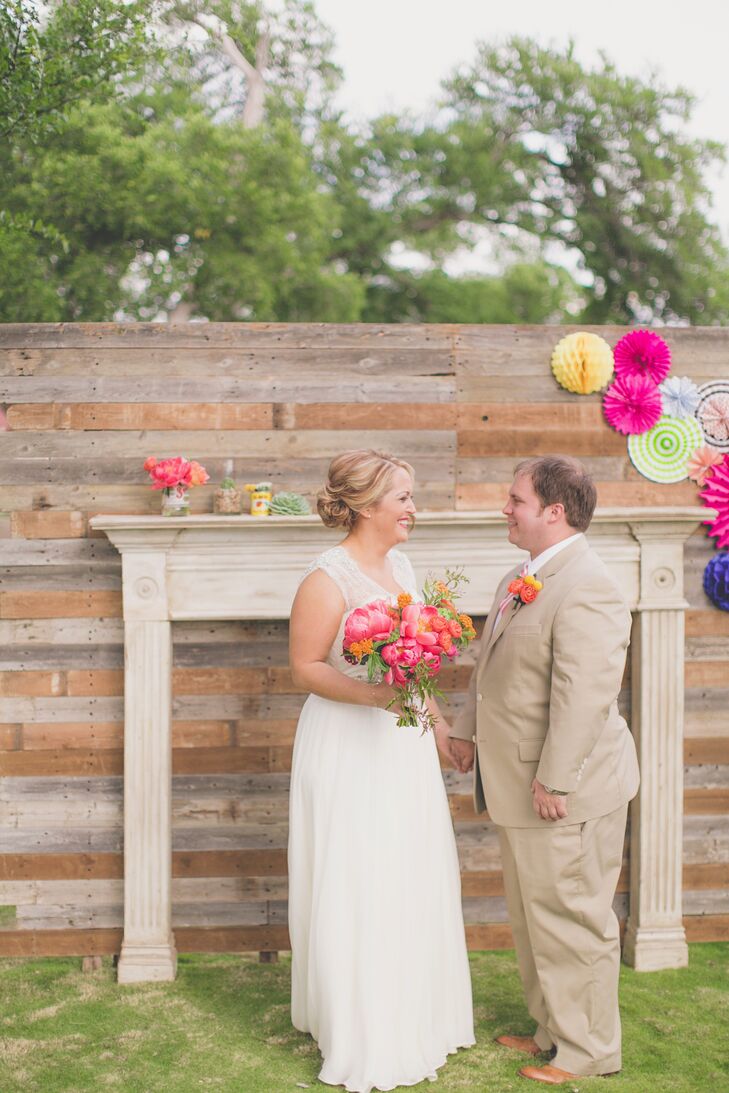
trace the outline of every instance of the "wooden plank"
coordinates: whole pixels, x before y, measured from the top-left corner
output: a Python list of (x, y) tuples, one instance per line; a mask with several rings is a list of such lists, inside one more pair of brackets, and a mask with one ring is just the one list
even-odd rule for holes
[[(33, 498), (38, 509), (52, 505), (79, 509), (91, 503), (90, 499), (96, 496), (105, 503), (130, 501), (139, 496), (149, 498), (158, 505), (160, 496), (153, 491), (143, 465), (144, 454), (138, 447), (134, 452), (114, 455), (106, 450), (102, 453), (39, 458), (25, 455), (0, 460), (0, 482), (4, 483), (3, 504), (7, 507), (21, 508), (23, 499)], [(263, 471), (277, 488), (295, 488), (302, 492), (313, 492), (321, 486), (326, 472), (328, 455), (301, 456), (292, 462), (285, 449), (277, 456), (274, 452), (265, 458), (248, 453), (247, 434), (242, 437), (228, 435), (228, 446), (215, 453), (208, 453), (202, 459), (211, 478), (211, 484), (191, 490), (191, 500), (202, 497), (211, 510), (213, 492), (229, 460), (233, 462), (232, 477), (240, 482), (257, 481)], [(414, 456), (418, 481), (452, 485), (453, 465), (444, 463), (440, 448)], [(338, 432), (331, 437), (339, 451), (347, 445)], [(175, 454), (168, 439), (163, 454)], [(384, 430), (380, 440), (389, 438)]]
[(270, 429), (278, 427), (274, 424), (274, 406), (270, 403), (228, 403), (199, 402), (137, 403), (131, 402), (108, 403), (91, 401), (83, 403), (17, 403), (9, 405), (7, 416), (8, 425), (11, 430), (83, 430), (88, 431), (117, 430), (178, 430), (182, 429), (247, 430)]
[[(599, 507), (630, 506), (696, 505), (696, 486), (688, 482), (661, 486), (644, 479), (640, 481), (610, 482), (596, 481)], [(474, 509), (501, 509), (507, 498), (510, 482), (459, 484), (456, 490), (456, 509), (466, 511)]]
[(122, 929), (90, 929), (84, 930), (68, 929), (64, 930), (44, 929), (45, 930), (0, 931), (0, 956), (13, 957), (77, 956), (114, 954), (120, 952), (122, 939)]
[(729, 687), (729, 660), (719, 660), (715, 661), (696, 661), (685, 663), (685, 681), (687, 686), (694, 687)]
[(685, 624), (687, 637), (714, 636), (729, 637), (729, 612), (725, 612), (708, 605), (707, 608), (699, 610), (687, 610)]
[(120, 555), (110, 542), (83, 539), (79, 540), (50, 540), (19, 542), (9, 541), (3, 544), (2, 553), (3, 565), (42, 568), (76, 565), (82, 563), (87, 570), (101, 568), (110, 571), (115, 568), (120, 568)]
[[(0, 956), (24, 957), (104, 955), (119, 953), (123, 932), (119, 929), (94, 930), (71, 930), (0, 931)], [(287, 929), (281, 925), (219, 928), (179, 928), (174, 932), (178, 952), (228, 952), (289, 951), (290, 943)], [(467, 944), (470, 951), (513, 948), (513, 939), (508, 924), (469, 925), (466, 929)], [(687, 916), (683, 919), (688, 941), (729, 941), (729, 915), (708, 916)]]
[[(18, 619), (0, 620), (0, 645), (9, 646), (25, 645), (29, 649), (36, 645), (43, 647), (58, 648), (66, 644), (77, 647), (85, 645), (94, 650), (101, 646), (121, 647), (124, 639), (124, 629), (122, 619), (84, 619), (59, 617), (51, 619)], [(179, 636), (181, 624), (176, 624), (174, 632), (175, 643), (184, 640)]]
[(683, 921), (688, 942), (724, 942), (729, 941), (729, 914), (718, 914), (716, 915), (705, 915), (685, 916)]
[(729, 862), (707, 862), (703, 863), (684, 863), (683, 868), (683, 874), (682, 881), (684, 890), (702, 890), (723, 888), (729, 890)]
[(82, 562), (75, 565), (49, 565), (42, 569), (36, 566), (27, 567), (20, 565), (0, 568), (0, 583), (7, 591), (65, 589), (82, 586), (87, 590), (116, 590), (121, 589), (122, 584), (120, 567), (115, 563), (102, 564), (96, 567), (85, 567)]
[(67, 687), (66, 683), (67, 673), (63, 672), (41, 671), (2, 671), (0, 675), (0, 696), (40, 696), (63, 695), (67, 693)]
[(687, 815), (700, 815), (729, 814), (729, 789), (720, 789), (688, 788), (684, 794), (684, 810)]
[[(123, 749), (110, 747), (70, 748), (62, 749), (46, 747), (40, 748), (26, 750), (8, 749), (0, 752), (0, 770), (3, 775), (15, 777), (56, 777), (62, 775), (69, 778), (123, 774)], [(240, 773), (291, 772), (292, 747), (270, 747), (262, 745), (256, 746), (187, 747), (172, 750), (172, 768), (174, 774), (225, 774)]]
[(81, 589), (70, 589), (66, 591), (42, 591), (0, 592), (0, 618), (5, 619), (54, 618), (122, 618), (122, 600), (121, 593), (117, 591), (94, 591), (88, 592)]
[[(152, 453), (160, 457), (184, 451), (187, 458), (205, 460), (216, 455), (226, 460), (236, 454), (228, 431), (180, 430), (171, 437), (169, 431), (149, 430), (145, 438), (144, 452), (140, 453), (140, 439), (132, 433), (112, 432), (101, 438), (94, 433), (74, 432), (10, 432), (3, 439), (4, 458), (79, 458), (134, 456), (142, 463), (147, 454)], [(238, 441), (244, 448), (246, 457), (264, 460), (283, 458), (294, 461), (300, 458), (330, 459), (342, 450), (342, 437), (338, 431), (310, 429), (299, 431), (250, 430)], [(431, 429), (414, 430), (405, 429), (353, 430), (348, 434), (346, 448), (379, 448), (385, 445), (405, 459), (430, 455), (435, 451), (444, 455), (455, 452), (455, 431)], [(48, 535), (49, 539), (68, 536)]]
[[(515, 467), (522, 456), (493, 455), (480, 457), (468, 457), (458, 456), (455, 461), (457, 486), (484, 483), (506, 483), (511, 481)], [(584, 454), (580, 456), (580, 461), (595, 481), (624, 481), (631, 470), (624, 451), (619, 455), (596, 455)]]
[(74, 539), (83, 538), (87, 535), (88, 525), (86, 514), (78, 511), (65, 512), (50, 510), (15, 512), (11, 513), (11, 532), (13, 536), (26, 539)]
[(569, 426), (556, 425), (551, 413), (544, 413), (542, 422), (529, 428), (521, 427), (516, 414), (513, 422), (502, 427), (493, 426), (490, 420), (478, 429), (458, 429), (458, 457), (481, 457), (494, 456), (523, 457), (554, 452), (566, 451), (575, 456), (616, 456), (626, 458), (625, 438), (604, 423), (602, 430), (592, 425), (581, 428)]
[[(123, 877), (123, 855), (111, 853), (40, 853), (26, 854), (0, 854), (0, 879), (5, 881), (24, 880), (90, 880), (117, 879)], [(285, 877), (287, 873), (287, 855), (284, 849), (272, 850), (196, 851), (175, 851), (172, 858), (172, 874), (178, 878), (245, 877)]]
[(121, 750), (123, 746), (124, 726), (122, 721), (111, 722), (92, 721), (88, 722), (49, 723), (45, 722), (26, 723), (19, 726), (20, 732), (19, 746), (25, 751), (42, 751), (47, 749), (60, 751), (80, 749), (86, 749), (95, 752), (111, 749)]
[(99, 749), (82, 749), (64, 750), (46, 749), (40, 750), (0, 752), (0, 769), (7, 777), (57, 777), (62, 775), (69, 778), (99, 776), (122, 775), (124, 768), (123, 750)]
[(449, 352), (460, 327), (442, 324), (401, 324), (253, 323), (231, 322), (191, 323), (40, 323), (4, 324), (0, 329), (0, 348), (26, 351), (39, 348), (91, 349), (98, 352), (111, 346), (135, 350), (147, 350), (158, 347), (203, 349), (212, 347), (249, 349), (255, 347), (274, 349), (304, 347), (322, 350), (341, 347), (372, 348), (417, 348), (442, 347)]
[[(16, 403), (9, 406), (6, 414), (10, 430), (82, 430), (86, 431), (171, 430), (325, 429), (329, 430), (374, 429), (428, 429), (451, 430), (456, 427), (456, 406), (442, 404), (434, 408), (433, 403), (343, 402), (300, 404), (292, 403), (127, 403)], [(624, 456), (624, 444), (619, 451)]]
[[(479, 372), (485, 369), (492, 373), (501, 371), (513, 375), (521, 374), (520, 369), (530, 366), (535, 374), (548, 373), (553, 348), (565, 335), (581, 330), (595, 333), (613, 346), (627, 332), (627, 328), (614, 325), (594, 326), (552, 325), (514, 326), (505, 324), (463, 326), (457, 329), (455, 339), (456, 366), (459, 377)], [(690, 327), (663, 332), (671, 348), (673, 373), (689, 375), (694, 380), (724, 375), (726, 371), (726, 335), (720, 328), (704, 327)]]
[(72, 670), (118, 668), (123, 664), (123, 645), (80, 646), (70, 645), (47, 646), (38, 644), (28, 646), (6, 645), (4, 649), (0, 641), (0, 670), (7, 671)]
[[(324, 355), (310, 349), (293, 351), (287, 355), (257, 352), (226, 354), (214, 351), (203, 354), (187, 351), (157, 351), (146, 354), (108, 350), (91, 356), (92, 379), (84, 370), (84, 353), (63, 351), (40, 351), (39, 360), (32, 362), (39, 374), (33, 377), (12, 370), (23, 366), (0, 352), (0, 369), (20, 377), (0, 381), (0, 396), (6, 404), (66, 405), (135, 403), (153, 405), (199, 403), (201, 391), (200, 375), (204, 375), (204, 394), (208, 404), (293, 405), (385, 402), (391, 404), (418, 402), (446, 406), (454, 401), (456, 390), (447, 355), (440, 351), (390, 351), (367, 356), (356, 350), (329, 351)], [(151, 374), (153, 367), (165, 371), (164, 377)]]
[(457, 409), (455, 405), (437, 405), (414, 401), (408, 404), (395, 404), (378, 401), (363, 403), (343, 402), (339, 404), (314, 403), (302, 405), (292, 405), (286, 427), (300, 429), (357, 430), (407, 429), (452, 430), (456, 428), (456, 417)]
[(510, 926), (506, 922), (497, 924), (470, 924), (465, 927), (467, 947), (469, 951), (511, 949), (514, 944)]
[(718, 764), (729, 764), (729, 717), (727, 727), (727, 735), (723, 737), (709, 737), (689, 738), (684, 740), (684, 760), (687, 765)]

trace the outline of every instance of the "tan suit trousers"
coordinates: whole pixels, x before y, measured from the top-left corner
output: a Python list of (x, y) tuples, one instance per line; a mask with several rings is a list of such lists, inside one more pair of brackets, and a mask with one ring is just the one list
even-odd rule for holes
[(508, 911), (529, 1012), (538, 1025), (534, 1038), (543, 1050), (557, 1047), (552, 1064), (566, 1071), (585, 1076), (611, 1073), (621, 1069), (621, 1033), (618, 999), (620, 956), (619, 925), (612, 906), (621, 866), (628, 805), (609, 814), (574, 825), (522, 828), (498, 827)]

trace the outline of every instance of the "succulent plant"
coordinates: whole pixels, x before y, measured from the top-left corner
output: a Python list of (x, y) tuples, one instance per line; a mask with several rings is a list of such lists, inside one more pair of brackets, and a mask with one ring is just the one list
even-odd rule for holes
[(232, 477), (227, 476), (222, 479), (219, 489), (236, 489), (235, 482)]
[(284, 515), (306, 515), (310, 513), (311, 509), (308, 501), (301, 495), (294, 492), (284, 491), (275, 495), (271, 501), (270, 510), (271, 514)]

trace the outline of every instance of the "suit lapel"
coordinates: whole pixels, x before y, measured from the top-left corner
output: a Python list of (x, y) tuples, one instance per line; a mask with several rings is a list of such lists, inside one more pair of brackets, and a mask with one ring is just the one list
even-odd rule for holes
[(488, 656), (492, 647), (507, 627), (517, 612), (518, 599), (514, 598), (505, 608), (500, 618), (494, 627), (488, 642), (486, 649), (486, 656)]
[[(543, 566), (535, 575), (540, 580), (544, 583), (557, 573), (565, 566), (589, 550), (589, 544), (584, 536), (572, 544), (560, 551)], [(505, 609), (501, 617), (493, 627), (481, 658), (481, 665), (485, 664), (492, 649), (520, 609), (520, 602), (516, 597)], [(519, 567), (504, 581), (504, 588), (508, 590), (508, 584), (521, 572)], [(498, 604), (505, 594), (505, 590), (495, 605), (487, 621), (487, 628), (494, 612), (498, 610)]]

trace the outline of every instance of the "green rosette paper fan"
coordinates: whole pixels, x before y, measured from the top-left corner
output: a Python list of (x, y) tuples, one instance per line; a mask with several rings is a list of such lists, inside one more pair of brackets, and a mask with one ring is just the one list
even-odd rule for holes
[(679, 418), (663, 416), (653, 428), (644, 433), (628, 436), (628, 453), (633, 464), (640, 474), (652, 481), (665, 484), (678, 482), (687, 478), (687, 463), (693, 452), (704, 443), (702, 430), (695, 418)]

